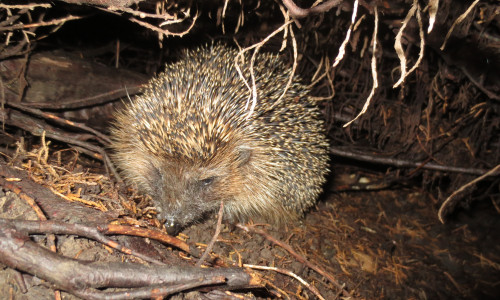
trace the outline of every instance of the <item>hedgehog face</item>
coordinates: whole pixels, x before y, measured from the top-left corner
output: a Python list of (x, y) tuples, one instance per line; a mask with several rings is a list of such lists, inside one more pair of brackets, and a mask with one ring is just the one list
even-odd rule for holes
[(250, 164), (251, 150), (243, 147), (235, 147), (231, 145), (216, 151), (214, 156), (207, 162), (195, 162), (178, 157), (169, 157), (151, 160), (147, 169), (147, 174), (143, 177), (148, 178), (144, 187), (145, 192), (152, 197), (159, 214), (159, 219), (165, 221), (165, 226), (170, 233), (174, 233), (194, 222), (203, 220), (208, 215), (218, 209), (222, 200), (226, 206), (231, 204), (241, 191), (239, 184), (243, 182)]
[(222, 200), (218, 192), (218, 187), (226, 175), (215, 175), (214, 171), (187, 165), (176, 165), (168, 162), (159, 169), (154, 168), (152, 179), (150, 186), (152, 198), (159, 214), (159, 219), (165, 221), (165, 225), (169, 232), (173, 233), (184, 227), (195, 220), (203, 219), (207, 213), (214, 211), (217, 207), (218, 201)]

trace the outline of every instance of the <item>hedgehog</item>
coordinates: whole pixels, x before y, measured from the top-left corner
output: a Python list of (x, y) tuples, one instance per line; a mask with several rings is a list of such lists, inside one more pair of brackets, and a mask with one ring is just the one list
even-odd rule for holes
[(300, 218), (316, 201), (322, 189), (328, 169), (328, 143), (320, 110), (316, 104), (308, 95), (308, 89), (296, 75), (287, 87), (292, 71), (274, 54), (258, 53), (252, 66), (257, 94), (257, 103), (253, 112), (249, 110), (249, 103), (252, 99), (249, 58), (239, 61), (242, 77), (234, 64), (238, 50), (222, 44), (212, 44), (192, 50), (186, 50), (182, 59), (165, 66), (165, 70), (150, 81), (139, 96), (115, 113), (115, 119), (111, 130), (113, 159), (125, 181), (151, 197), (161, 220), (169, 232), (175, 233), (189, 225), (203, 220), (218, 211), (222, 200), (224, 219), (229, 222), (263, 221), (282, 224)]

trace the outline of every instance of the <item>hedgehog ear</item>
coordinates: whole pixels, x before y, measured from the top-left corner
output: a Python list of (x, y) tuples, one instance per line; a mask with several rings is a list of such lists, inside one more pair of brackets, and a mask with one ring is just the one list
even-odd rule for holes
[(246, 146), (238, 146), (237, 149), (238, 153), (238, 157), (237, 159), (238, 163), (238, 167), (244, 166), (246, 164), (250, 161), (252, 154), (252, 150), (250, 147)]

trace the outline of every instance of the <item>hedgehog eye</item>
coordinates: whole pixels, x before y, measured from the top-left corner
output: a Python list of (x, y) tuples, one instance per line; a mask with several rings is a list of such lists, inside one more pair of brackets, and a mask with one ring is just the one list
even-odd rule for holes
[(210, 177), (203, 179), (199, 181), (202, 186), (208, 186), (212, 184), (215, 179), (215, 176), (211, 176), (213, 177)]

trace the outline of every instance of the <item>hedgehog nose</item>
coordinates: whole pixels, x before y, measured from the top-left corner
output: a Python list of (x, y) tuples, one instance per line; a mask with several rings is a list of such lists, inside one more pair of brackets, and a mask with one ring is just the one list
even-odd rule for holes
[(182, 228), (179, 225), (172, 217), (171, 217), (168, 216), (164, 218), (164, 226), (168, 234), (174, 236), (178, 234)]
[(182, 227), (177, 224), (169, 224), (171, 225), (165, 224), (165, 227), (168, 234), (172, 236), (175, 236), (180, 232), (181, 228)]

